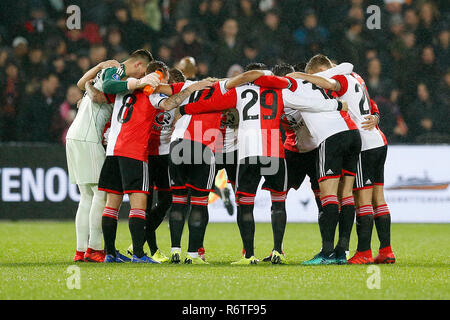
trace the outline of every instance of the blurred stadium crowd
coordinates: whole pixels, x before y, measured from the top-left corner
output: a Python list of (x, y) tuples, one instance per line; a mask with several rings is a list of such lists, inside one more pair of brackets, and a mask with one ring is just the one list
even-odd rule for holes
[[(124, 60), (131, 51), (142, 47), (150, 49), (154, 56), (172, 66), (184, 56), (196, 57), (197, 77), (213, 76), (222, 77), (241, 72), (246, 63), (262, 61), (271, 66), (279, 62), (301, 63), (320, 51), (338, 62), (347, 61), (353, 63), (356, 71), (365, 78), (371, 97), (378, 103), (382, 115), (381, 126), (391, 143), (450, 143), (450, 108), (449, 19), (448, 0), (434, 1), (392, 0), (175, 0), (0, 0), (0, 141), (27, 141), (64, 143), (65, 133), (76, 113), (77, 102), (83, 94), (76, 86), (77, 80), (91, 67), (106, 59)], [(76, 3), (81, 9), (82, 30), (68, 30), (66, 26), (66, 6)], [(373, 4), (381, 7), (381, 30), (369, 30), (366, 25), (366, 7)]]

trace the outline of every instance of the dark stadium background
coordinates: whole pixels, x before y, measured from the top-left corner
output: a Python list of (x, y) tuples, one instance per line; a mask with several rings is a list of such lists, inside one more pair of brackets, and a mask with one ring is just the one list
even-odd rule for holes
[[(381, 112), (381, 127), (391, 144), (438, 144), (450, 142), (450, 117), (449, 10), (448, 0), (423, 1), (401, 0), (298, 0), (206, 0), (99, 0), (95, 1), (31, 0), (0, 0), (0, 167), (38, 168), (65, 167), (64, 142), (66, 132), (76, 113), (76, 103), (82, 95), (75, 82), (91, 67), (106, 59), (124, 60), (131, 51), (142, 47), (150, 49), (156, 59), (162, 60), (174, 67), (182, 57), (191, 56), (196, 59), (198, 79), (208, 76), (223, 77), (241, 71), (246, 64), (256, 61), (262, 61), (271, 66), (279, 62), (303, 63), (316, 53), (324, 53), (337, 62), (347, 61), (354, 64), (354, 68), (366, 81), (370, 95), (377, 102)], [(0, 218), (40, 217), (44, 218), (73, 217), (75, 202), (67, 199), (56, 208), (47, 198), (41, 203), (28, 203), (18, 211), (17, 202), (1, 203)], [(381, 30), (368, 30), (366, 24), (366, 7), (373, 4), (381, 7)], [(68, 30), (66, 7), (76, 3), (81, 9), (82, 30)]]

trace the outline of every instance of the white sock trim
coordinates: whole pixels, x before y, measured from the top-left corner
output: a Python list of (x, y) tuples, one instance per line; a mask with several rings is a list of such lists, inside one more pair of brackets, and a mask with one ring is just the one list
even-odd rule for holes
[(199, 257), (198, 252), (187, 252), (188, 255), (192, 258), (198, 258)]

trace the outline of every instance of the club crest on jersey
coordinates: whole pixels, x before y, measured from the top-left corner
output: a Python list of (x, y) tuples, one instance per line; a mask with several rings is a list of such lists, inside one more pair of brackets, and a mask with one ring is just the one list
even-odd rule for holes
[(231, 128), (236, 128), (239, 124), (239, 115), (237, 112), (237, 110), (229, 110), (231, 111), (224, 112), (222, 113), (221, 120), (221, 126), (222, 128), (226, 127)]
[(288, 114), (283, 114), (281, 117), (281, 122), (286, 125), (290, 127), (290, 128), (294, 130), (298, 129), (301, 125), (301, 122), (298, 123), (294, 117)]
[(155, 122), (162, 126), (167, 125), (169, 125), (171, 122), (172, 115), (168, 112), (163, 112), (159, 114), (155, 117)]
[(160, 113), (155, 116), (155, 119), (152, 128), (157, 131), (167, 130), (171, 129), (172, 124), (173, 120), (173, 115), (169, 112), (165, 111)]

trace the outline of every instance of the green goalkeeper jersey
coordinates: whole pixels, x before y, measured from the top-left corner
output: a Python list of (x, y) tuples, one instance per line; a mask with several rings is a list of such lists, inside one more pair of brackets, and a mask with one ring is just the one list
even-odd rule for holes
[[(69, 139), (94, 143), (101, 143), (105, 125), (109, 120), (112, 113), (113, 105), (109, 103), (98, 104), (93, 102), (86, 93), (85, 93), (79, 106), (76, 117), (69, 129), (66, 138)], [(127, 82), (122, 80), (126, 76), (123, 64), (118, 68), (109, 68), (101, 70), (96, 76), (94, 80), (94, 87), (100, 91), (104, 91), (105, 83), (109, 93), (116, 93), (127, 90), (126, 86)]]

